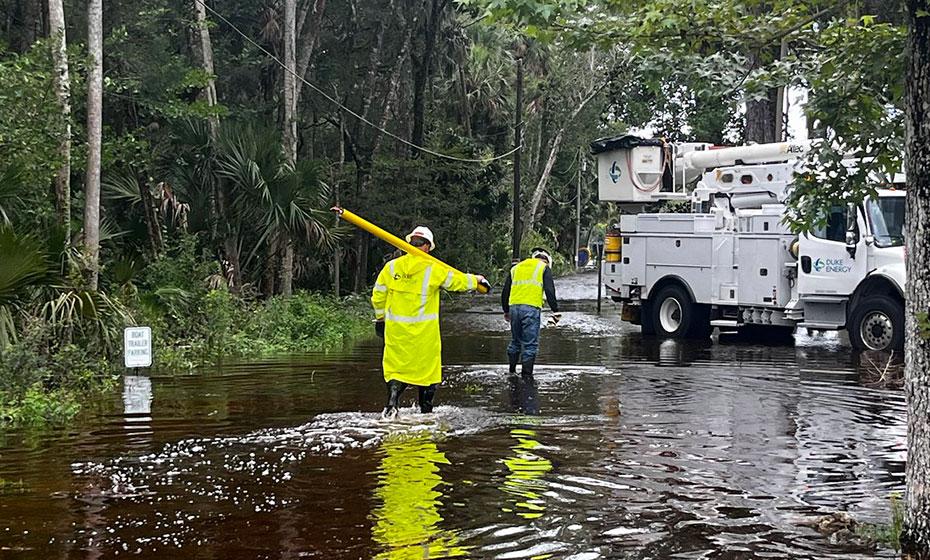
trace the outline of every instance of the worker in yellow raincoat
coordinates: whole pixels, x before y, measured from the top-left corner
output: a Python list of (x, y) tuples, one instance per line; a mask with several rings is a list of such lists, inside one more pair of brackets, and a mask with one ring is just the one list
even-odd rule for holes
[[(414, 254), (406, 254), (387, 263), (380, 272), (373, 290), (372, 301), (378, 328), (384, 335), (383, 371), (389, 399), (382, 415), (388, 418), (396, 417), (401, 395), (409, 384), (419, 388), (419, 404), (421, 412), (432, 412), (432, 401), (441, 378), (441, 345), (439, 321), (439, 290), (456, 291), (476, 290), (479, 283), (486, 282), (483, 276), (462, 273), (442, 267)], [(418, 226), (406, 238), (407, 242), (428, 253), (436, 248), (432, 232), (426, 227)]]

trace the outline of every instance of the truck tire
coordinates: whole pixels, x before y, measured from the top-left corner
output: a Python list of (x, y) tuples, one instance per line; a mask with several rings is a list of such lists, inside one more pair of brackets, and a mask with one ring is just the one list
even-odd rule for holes
[(882, 295), (868, 297), (857, 305), (850, 316), (847, 328), (851, 344), (857, 351), (903, 351), (904, 343), (904, 308), (901, 302), (891, 297)]
[(705, 310), (705, 306), (695, 305), (686, 291), (678, 285), (668, 285), (661, 289), (650, 303), (650, 318), (656, 334), (662, 336), (677, 338), (709, 336), (709, 315)]
[(656, 334), (655, 324), (653, 316), (654, 311), (650, 301), (644, 300), (641, 304), (640, 318), (641, 334), (648, 336), (652, 336)]

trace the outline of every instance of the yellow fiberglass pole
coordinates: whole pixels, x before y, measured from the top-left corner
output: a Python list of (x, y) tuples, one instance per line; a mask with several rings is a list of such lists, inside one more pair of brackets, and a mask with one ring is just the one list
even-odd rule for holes
[[(344, 208), (338, 207), (333, 207), (332, 210), (338, 217), (366, 231), (388, 243), (410, 254), (414, 254), (424, 258), (435, 264), (455, 272), (460, 272), (458, 270), (426, 252), (425, 252), (387, 231)], [(481, 293), (486, 293), (490, 292), (490, 285), (486, 280), (477, 285), (477, 290)]]

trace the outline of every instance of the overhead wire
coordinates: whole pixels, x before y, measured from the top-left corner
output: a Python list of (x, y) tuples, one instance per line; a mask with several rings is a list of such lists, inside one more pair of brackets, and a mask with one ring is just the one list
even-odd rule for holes
[(263, 47), (221, 14), (201, 0), (194, 0), (232, 29), (240, 36), (259, 50), (290, 74), (324, 98), (342, 110), (369, 126), (407, 146), (432, 156), (448, 160), (469, 163), (487, 163), (506, 158), (523, 148), (522, 144), (505, 153), (485, 158), (464, 158), (435, 151), (407, 140), (381, 127), (344, 105), (315, 85), (289, 68), (272, 53)]

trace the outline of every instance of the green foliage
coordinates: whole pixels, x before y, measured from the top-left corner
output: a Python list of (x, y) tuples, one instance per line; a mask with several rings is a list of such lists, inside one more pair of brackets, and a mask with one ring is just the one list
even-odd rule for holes
[(896, 551), (901, 550), (901, 537), (904, 526), (905, 514), (905, 509), (900, 497), (896, 492), (890, 496), (891, 518), (890, 524), (863, 524), (857, 526), (857, 533), (871, 541), (879, 543)]
[(15, 318), (31, 299), (32, 291), (38, 286), (48, 281), (51, 274), (51, 267), (48, 257), (38, 239), (30, 236), (17, 234), (10, 226), (0, 225), (0, 263), (4, 263), (0, 268), (0, 352), (17, 340), (17, 335)]
[(28, 52), (15, 54), (0, 50), (0, 123), (4, 123), (0, 130), (0, 220), (9, 221), (14, 218), (21, 225), (33, 225), (52, 212), (52, 203), (45, 191), (62, 160), (58, 152), (59, 139), (67, 123), (62, 117), (55, 93), (51, 52), (47, 41), (36, 43)]
[[(372, 171), (373, 183), (380, 186), (370, 193), (356, 211), (366, 218), (400, 235), (405, 234), (418, 225), (425, 225), (431, 228), (436, 238), (436, 256), (463, 270), (483, 273), (500, 265), (500, 261), (495, 261), (488, 247), (498, 239), (507, 240), (507, 234), (494, 226), (501, 215), (500, 209), (507, 206), (507, 186), (500, 183), (505, 171), (498, 162), (485, 165), (421, 160), (382, 160), (378, 161)], [(393, 248), (379, 242), (373, 252), (381, 265), (392, 252)], [(462, 155), (472, 155), (467, 146), (463, 146)]]
[(189, 294), (176, 302), (171, 315), (183, 314), (185, 318), (167, 320), (149, 315), (148, 324), (152, 324), (157, 368), (169, 370), (174, 369), (182, 370), (240, 357), (254, 358), (269, 355), (294, 354), (325, 349), (368, 330), (370, 309), (366, 298), (338, 299), (299, 291), (289, 298), (277, 296), (264, 302), (243, 300), (234, 296), (225, 290), (211, 290), (195, 298)]
[(61, 423), (71, 419), (80, 409), (76, 396), (70, 392), (62, 390), (52, 391), (44, 391), (40, 385), (30, 387), (20, 398), (12, 398), (0, 392), (0, 428), (5, 424), (34, 426), (52, 423)]
[[(888, 182), (902, 170), (904, 131), (903, 109), (906, 31), (901, 27), (888, 24), (870, 24), (867, 19), (855, 24), (835, 23), (814, 37), (819, 43), (817, 50), (809, 54), (802, 71), (810, 91), (810, 99), (806, 107), (807, 116), (825, 135), (825, 141), (816, 144), (807, 156), (807, 166), (811, 171), (798, 176), (788, 201), (791, 209), (786, 221), (795, 231), (803, 231), (822, 221), (831, 206), (858, 202), (874, 194), (876, 186)], [(855, 158), (856, 166), (849, 166), (845, 160)]]
[(275, 297), (252, 308), (249, 321), (243, 326), (242, 331), (232, 338), (231, 352), (242, 355), (292, 354), (327, 348), (350, 336), (357, 335), (370, 329), (370, 305), (366, 297), (361, 297), (339, 300), (330, 297), (300, 292), (289, 298)]
[(114, 368), (94, 349), (72, 344), (63, 344), (54, 332), (41, 322), (32, 322), (20, 342), (0, 352), (0, 429), (5, 425), (38, 425), (67, 421), (78, 412), (82, 396), (109, 387), (115, 380)]

